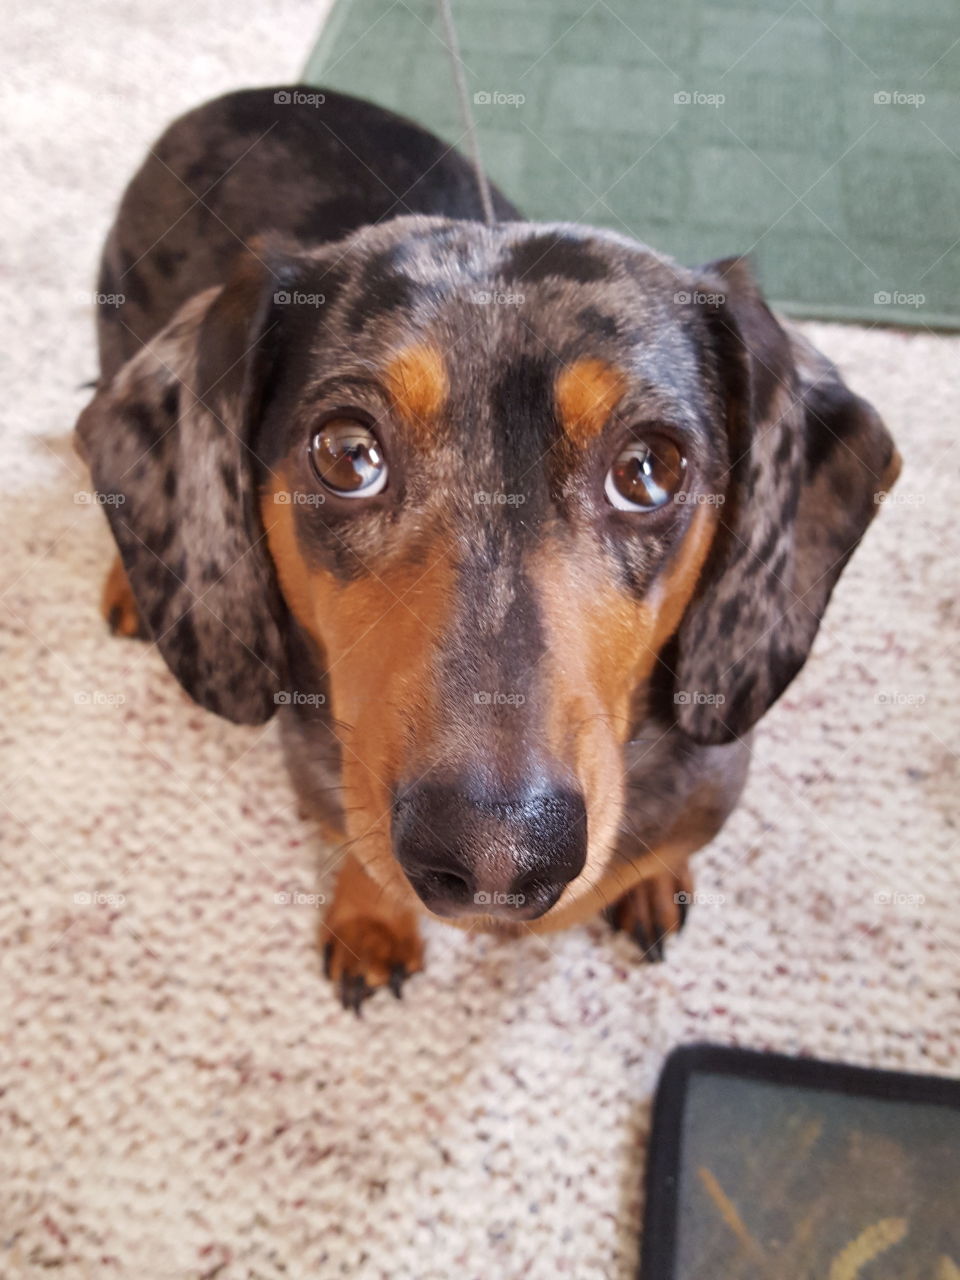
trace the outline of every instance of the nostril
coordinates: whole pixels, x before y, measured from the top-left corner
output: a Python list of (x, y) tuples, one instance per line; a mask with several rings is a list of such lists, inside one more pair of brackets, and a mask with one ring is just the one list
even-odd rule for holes
[(473, 879), (466, 870), (461, 871), (450, 867), (433, 865), (408, 858), (403, 863), (408, 876), (416, 889), (421, 895), (454, 903), (466, 901), (474, 892)]
[(518, 905), (532, 906), (550, 900), (556, 900), (568, 882), (569, 877), (564, 871), (557, 875), (548, 875), (541, 871), (534, 874), (523, 875), (511, 884), (511, 894), (518, 898)]
[(425, 874), (434, 888), (443, 895), (452, 897), (460, 895), (471, 888), (470, 883), (465, 875), (460, 875), (454, 872), (430, 869), (426, 869)]
[(526, 894), (534, 896), (540, 893), (545, 889), (554, 885), (556, 881), (548, 881), (542, 870), (538, 869), (522, 875), (515, 880), (511, 886), (512, 892)]

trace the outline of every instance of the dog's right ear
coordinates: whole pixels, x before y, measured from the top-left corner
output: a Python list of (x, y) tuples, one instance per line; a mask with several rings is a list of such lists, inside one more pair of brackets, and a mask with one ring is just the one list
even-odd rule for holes
[(101, 389), (77, 421), (78, 443), (110, 521), (140, 614), (167, 664), (190, 695), (203, 706), (239, 723), (262, 723), (274, 713), (276, 693), (285, 683), (284, 607), (258, 514), (256, 461), (250, 448), (251, 434), (267, 386), (280, 335), (284, 294), (296, 281), (296, 262), (258, 246), (242, 254), (224, 287), (193, 296), (158, 334)]
[(742, 258), (711, 264), (698, 288), (709, 304), (702, 311), (713, 368), (722, 391), (729, 459), (718, 532), (694, 596), (681, 623), (668, 664), (675, 677), (675, 720), (688, 736), (701, 744), (721, 744), (745, 735), (787, 687), (805, 663), (834, 586), (899, 471), (900, 461), (891, 437), (873, 407), (849, 389), (837, 369), (800, 335), (785, 328), (769, 309)]

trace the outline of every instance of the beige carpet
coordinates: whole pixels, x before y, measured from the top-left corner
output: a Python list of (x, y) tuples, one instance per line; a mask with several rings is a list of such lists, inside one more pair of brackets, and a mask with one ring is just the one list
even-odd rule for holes
[(553, 938), (502, 944), (431, 927), (427, 973), (410, 983), (404, 1003), (377, 997), (359, 1021), (340, 1010), (317, 969), (314, 907), (295, 896), (316, 893), (320, 844), (296, 815), (273, 729), (239, 730), (194, 708), (147, 647), (107, 638), (95, 607), (111, 544), (67, 437), (95, 368), (89, 288), (112, 204), (146, 143), (174, 112), (228, 87), (291, 77), (315, 33), (315, 8), (290, 1), (167, 4), (20, 5), (5, 42), (2, 203), (7, 285), (2, 340), (0, 631), (0, 825), (5, 892), (0, 897), (0, 1277), (212, 1278), (628, 1278), (635, 1268), (649, 1098), (665, 1053), (678, 1042), (706, 1039), (921, 1071), (956, 1073), (960, 1038), (960, 855), (957, 827), (959, 339), (810, 325), (810, 332), (885, 413), (907, 459), (901, 484), (843, 580), (812, 662), (759, 735), (754, 775), (743, 808), (699, 863), (700, 903), (665, 966), (650, 968), (599, 924)]

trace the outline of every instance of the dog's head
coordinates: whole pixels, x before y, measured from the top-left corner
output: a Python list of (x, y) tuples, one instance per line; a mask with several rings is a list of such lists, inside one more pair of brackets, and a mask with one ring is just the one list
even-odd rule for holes
[(572, 226), (499, 225), (405, 217), (319, 249), (279, 251), (259, 243), (241, 257), (225, 287), (198, 296), (96, 396), (77, 427), (98, 488), (123, 497), (107, 507), (139, 607), (170, 667), (197, 702), (236, 721), (257, 722), (312, 691), (290, 690), (286, 671), (290, 614), (315, 648), (340, 737), (349, 829), (368, 868), (386, 884), (400, 865), (423, 900), (438, 913), (534, 916), (589, 889), (617, 836), (623, 801), (623, 746), (643, 719), (675, 724), (696, 743), (723, 743), (746, 733), (802, 667), (834, 584), (896, 472), (896, 451), (875, 413), (809, 345), (783, 331), (739, 260), (691, 272), (622, 237)]

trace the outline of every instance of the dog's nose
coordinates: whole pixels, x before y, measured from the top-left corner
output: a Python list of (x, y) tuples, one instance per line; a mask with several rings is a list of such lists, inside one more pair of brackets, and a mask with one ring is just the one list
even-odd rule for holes
[(479, 787), (466, 781), (433, 779), (398, 789), (392, 820), (395, 855), (414, 888), (429, 910), (442, 915), (487, 914), (530, 920), (544, 914), (558, 900), (565, 886), (582, 871), (586, 858), (587, 822), (583, 796), (569, 785), (537, 785), (509, 792)]

